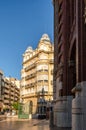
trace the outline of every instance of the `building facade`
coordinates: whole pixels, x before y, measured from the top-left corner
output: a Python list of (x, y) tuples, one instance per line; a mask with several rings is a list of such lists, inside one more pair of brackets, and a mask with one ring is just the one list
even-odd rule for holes
[(86, 32), (86, 21), (85, 19), (86, 15), (85, 4), (85, 0), (53, 0), (54, 8), (54, 56), (54, 93), (55, 91), (54, 95), (54, 124), (58, 126), (59, 127), (72, 127), (72, 130), (79, 130), (84, 129), (86, 128), (85, 123), (86, 117), (85, 112), (86, 114), (85, 106), (86, 108), (85, 101), (86, 103), (85, 95), (86, 89), (85, 91), (86, 85), (86, 63), (85, 59), (86, 53), (86, 36), (85, 38)]
[(3, 73), (0, 69), (0, 112), (3, 108), (2, 98), (2, 94), (3, 92), (2, 85), (4, 80), (3, 75)]
[(33, 107), (33, 109), (32, 113), (37, 113), (38, 111), (38, 105), (40, 101), (44, 100), (48, 101), (52, 100), (53, 96), (53, 64), (54, 60), (53, 62), (54, 55), (53, 57), (54, 48), (50, 41), (50, 39), (48, 35), (46, 34), (44, 34), (40, 40), (36, 49), (34, 50), (33, 51), (32, 47), (28, 47), (27, 49), (23, 55), (23, 63), (22, 65), (23, 67), (21, 71), (21, 97), (23, 101), (23, 103), (31, 102)]
[(0, 77), (1, 75), (0, 80), (0, 91), (1, 89), (0, 94), (0, 105), (1, 103), (0, 107), (0, 111), (8, 110), (12, 110), (13, 108), (12, 109), (12, 104), (15, 102), (19, 102), (20, 100), (20, 81), (14, 78), (10, 78), (4, 77), (3, 73), (4, 72), (0, 71)]

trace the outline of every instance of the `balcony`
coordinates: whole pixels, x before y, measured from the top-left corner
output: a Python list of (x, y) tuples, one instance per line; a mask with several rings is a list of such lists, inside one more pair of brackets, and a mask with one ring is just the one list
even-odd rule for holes
[(13, 85), (11, 88), (11, 91), (14, 91)]
[(25, 80), (28, 80), (30, 76), (29, 75), (25, 77)]
[(8, 89), (9, 89), (9, 85), (7, 84), (6, 83), (4, 87)]
[(11, 104), (15, 103), (13, 102), (15, 101), (11, 101)]
[(39, 91), (35, 93), (37, 94), (35, 95), (40, 96), (44, 96), (48, 95), (48, 91), (43, 91), (45, 92)]
[(36, 73), (33, 73), (25, 77), (25, 80), (27, 80), (31, 78), (34, 78), (36, 75)]
[(18, 92), (17, 88), (16, 90), (15, 88), (15, 92)]
[(15, 89), (15, 91), (14, 92), (18, 94), (20, 93), (20, 90), (19, 89)]
[(4, 98), (9, 98), (9, 95), (4, 94)]
[(37, 80), (37, 84), (39, 84), (46, 85), (44, 84), (48, 83), (48, 79), (46, 80), (42, 79), (44, 80), (41, 79), (39, 80)]
[(6, 90), (5, 88), (4, 93), (9, 93), (9, 90)]
[(15, 97), (11, 96), (11, 99), (14, 100), (14, 98)]
[(35, 68), (36, 64), (35, 63), (31, 65), (30, 65), (27, 67), (25, 69), (26, 72), (31, 69)]
[(34, 87), (35, 83), (36, 82), (28, 84), (25, 86), (26, 89), (32, 87)]
[(8, 99), (4, 99), (4, 103), (9, 103), (9, 100)]
[(30, 86), (34, 86), (34, 83), (31, 83)]
[(24, 88), (29, 88), (30, 86), (30, 84), (28, 84), (24, 86), (26, 87)]
[(43, 72), (43, 69), (39, 69), (41, 70), (37, 70), (37, 72)]
[(36, 73), (44, 74), (46, 74), (44, 73), (48, 74), (48, 69), (41, 69), (36, 71), (38, 72)]
[(14, 94), (14, 92), (11, 92), (12, 97)]
[(15, 97), (19, 97), (18, 94), (15, 94)]
[(37, 96), (36, 95), (35, 93), (30, 93), (28, 94), (22, 95), (22, 98), (25, 98)]

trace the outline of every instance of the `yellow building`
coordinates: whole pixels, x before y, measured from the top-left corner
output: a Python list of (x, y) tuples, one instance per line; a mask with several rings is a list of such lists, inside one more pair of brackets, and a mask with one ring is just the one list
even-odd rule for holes
[(23, 61), (21, 73), (21, 86), (20, 95), (23, 102), (23, 103), (27, 103), (30, 102), (33, 108), (32, 110), (34, 110), (31, 112), (35, 113), (39, 110), (38, 109), (37, 105), (40, 100), (41, 99), (45, 99), (43, 100), (48, 101), (52, 100), (53, 96), (53, 64), (54, 60), (53, 59), (54, 52), (54, 48), (52, 44), (48, 35), (46, 34), (44, 34), (40, 40), (36, 49), (34, 50), (33, 51), (32, 47), (28, 47), (23, 55)]

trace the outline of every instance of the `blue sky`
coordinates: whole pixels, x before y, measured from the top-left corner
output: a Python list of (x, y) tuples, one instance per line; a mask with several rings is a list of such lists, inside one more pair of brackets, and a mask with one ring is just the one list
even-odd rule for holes
[(52, 42), (53, 42), (53, 21), (53, 9), (52, 0), (0, 0), (0, 69), (3, 70), (4, 74), (4, 76), (11, 76), (20, 79), (20, 73), (22, 66), (22, 55), (28, 46), (32, 46), (34, 50), (36, 48), (41, 37), (44, 33), (47, 33), (49, 36)]

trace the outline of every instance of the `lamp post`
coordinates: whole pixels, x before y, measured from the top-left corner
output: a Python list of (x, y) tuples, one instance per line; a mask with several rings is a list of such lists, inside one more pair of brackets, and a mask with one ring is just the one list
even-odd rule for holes
[(85, 23), (86, 25), (86, 0), (84, 0), (85, 8), (84, 9), (84, 13)]

